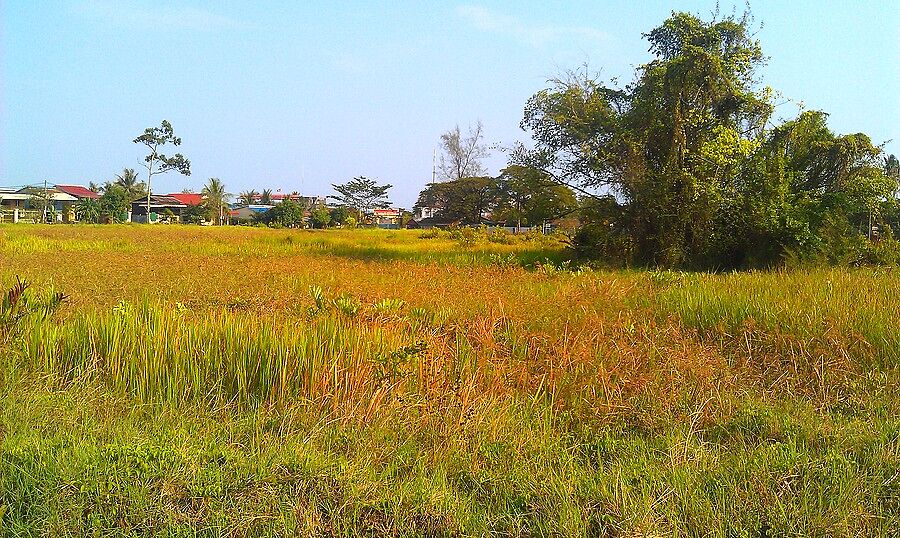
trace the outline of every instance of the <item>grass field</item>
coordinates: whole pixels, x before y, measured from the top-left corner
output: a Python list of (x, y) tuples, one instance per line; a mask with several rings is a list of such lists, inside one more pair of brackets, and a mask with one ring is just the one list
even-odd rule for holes
[(26, 317), (0, 359), (0, 534), (15, 536), (115, 535), (212, 536), (318, 535), (813, 536), (900, 536), (900, 286), (897, 274), (885, 269), (827, 269), (790, 272), (715, 274), (575, 269), (566, 263), (562, 244), (553, 239), (439, 235), (379, 230), (310, 231), (176, 226), (50, 226), (0, 225), (0, 282), (9, 289), (18, 275), (32, 282), (33, 301), (55, 289), (70, 296), (51, 318)]

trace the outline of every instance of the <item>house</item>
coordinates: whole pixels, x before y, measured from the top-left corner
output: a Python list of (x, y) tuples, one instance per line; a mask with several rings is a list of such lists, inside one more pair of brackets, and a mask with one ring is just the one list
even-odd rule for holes
[(402, 215), (402, 211), (398, 209), (388, 208), (377, 208), (372, 211), (371, 217), (374, 224), (378, 226), (400, 226)]
[(53, 187), (47, 188), (34, 187), (12, 188), (6, 188), (0, 187), (0, 222), (75, 222), (75, 214), (74, 205), (80, 198), (61, 191)]
[(203, 204), (204, 200), (203, 196), (201, 194), (193, 193), (187, 193), (184, 192), (180, 193), (172, 193), (165, 195), (174, 199), (187, 206), (198, 206)]
[(86, 187), (79, 185), (69, 185), (57, 184), (54, 188), (59, 191), (76, 197), (80, 200), (94, 199), (98, 199), (101, 197), (99, 193), (93, 191)]
[[(154, 195), (150, 194), (150, 208), (149, 223), (156, 223), (160, 222), (164, 223), (179, 222), (181, 218), (182, 211), (188, 206), (178, 199), (168, 195)], [(148, 222), (147, 215), (147, 198), (145, 197), (131, 203), (131, 222)]]

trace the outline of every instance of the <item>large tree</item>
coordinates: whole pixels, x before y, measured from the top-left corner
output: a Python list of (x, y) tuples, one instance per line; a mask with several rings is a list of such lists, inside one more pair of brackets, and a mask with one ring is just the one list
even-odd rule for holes
[(498, 187), (499, 191), (498, 209), (496, 217), (505, 221), (515, 223), (518, 228), (524, 224), (532, 226), (568, 215), (576, 211), (578, 207), (578, 201), (574, 191), (567, 186), (556, 183), (544, 172), (531, 168), (518, 165), (511, 165), (501, 171)]
[[(645, 35), (655, 59), (637, 69), (635, 82), (626, 86), (606, 85), (584, 71), (556, 81), (553, 86), (534, 95), (527, 103), (522, 126), (533, 134), (534, 148), (517, 147), (511, 162), (544, 171), (554, 181), (571, 186), (589, 198), (591, 221), (582, 231), (582, 252), (595, 255), (615, 254), (633, 263), (669, 266), (722, 266), (772, 263), (785, 256), (791, 248), (812, 248), (800, 237), (807, 228), (813, 236), (824, 221), (815, 211), (802, 210), (823, 203), (832, 209), (833, 217), (847, 220), (859, 201), (879, 199), (883, 184), (869, 163), (879, 152), (864, 135), (836, 137), (816, 123), (816, 115), (802, 117), (780, 130), (768, 126), (774, 109), (771, 89), (758, 87), (755, 76), (764, 59), (758, 42), (754, 39), (749, 15), (704, 21), (687, 13), (675, 13), (660, 26)], [(777, 228), (776, 234), (787, 234), (772, 249), (751, 255), (752, 234)], [(747, 203), (761, 205), (752, 223), (744, 210)], [(843, 213), (832, 202), (837, 192), (849, 203)], [(604, 252), (596, 245), (616, 245), (617, 253)], [(758, 240), (771, 246), (773, 239), (764, 233)], [(809, 162), (804, 155), (819, 155)], [(808, 128), (813, 137), (802, 136)]]
[(429, 184), (420, 194), (414, 208), (417, 209), (426, 207), (434, 210), (436, 218), (448, 222), (457, 222), (467, 224), (479, 224), (485, 216), (490, 214), (494, 211), (501, 196), (501, 188), (499, 182), (494, 178), (484, 176), (478, 177), (465, 178)]
[(388, 207), (390, 203), (387, 197), (387, 191), (393, 186), (389, 184), (379, 185), (376, 181), (363, 176), (359, 176), (343, 184), (333, 184), (333, 188), (339, 195), (330, 197), (340, 204), (356, 211), (359, 218), (363, 218), (376, 208)]
[(440, 180), (455, 180), (468, 177), (486, 176), (486, 172), (482, 160), (490, 155), (490, 148), (483, 143), (484, 131), (482, 123), (479, 119), (474, 127), (469, 127), (468, 133), (465, 137), (461, 131), (459, 125), (441, 135), (441, 145), (442, 151), (439, 168)]
[(160, 126), (145, 129), (144, 133), (134, 139), (133, 143), (145, 145), (149, 153), (144, 157), (144, 165), (147, 170), (147, 193), (146, 198), (147, 222), (150, 223), (150, 201), (152, 176), (174, 171), (186, 176), (190, 176), (190, 161), (184, 157), (180, 152), (170, 157), (162, 153), (166, 146), (179, 146), (182, 141), (180, 137), (175, 136), (172, 126), (167, 120), (163, 120)]

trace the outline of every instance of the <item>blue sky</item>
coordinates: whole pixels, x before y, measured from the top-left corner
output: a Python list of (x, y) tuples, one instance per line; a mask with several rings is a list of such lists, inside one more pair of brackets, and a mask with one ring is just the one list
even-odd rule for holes
[[(267, 188), (331, 195), (330, 185), (361, 174), (394, 184), (392, 200), (408, 208), (431, 177), (432, 150), (444, 130), (483, 120), (487, 141), (505, 145), (528, 138), (518, 127), (527, 97), (547, 86), (547, 79), (586, 63), (604, 76), (630, 80), (634, 67), (650, 59), (641, 33), (652, 29), (676, 9), (708, 16), (716, 1), (517, 2), (285, 2), (89, 0), (60, 1), (0, 0), (0, 186), (43, 181), (81, 183), (107, 180), (124, 167), (137, 167), (142, 151), (130, 141), (144, 129), (168, 118), (184, 141), (180, 149), (193, 163), (192, 177), (171, 174), (154, 181), (154, 192), (200, 189), (209, 176), (221, 177), (230, 192)], [(839, 133), (865, 132), (900, 155), (900, 1), (759, 1), (750, 5), (761, 28), (757, 34), (770, 61), (761, 72), (763, 82), (808, 108), (829, 111), (831, 128)], [(795, 115), (798, 107), (788, 102), (777, 110), (783, 118)], [(506, 161), (500, 153), (487, 163), (494, 174)], [(722, 12), (731, 12), (732, 4), (722, 0)]]

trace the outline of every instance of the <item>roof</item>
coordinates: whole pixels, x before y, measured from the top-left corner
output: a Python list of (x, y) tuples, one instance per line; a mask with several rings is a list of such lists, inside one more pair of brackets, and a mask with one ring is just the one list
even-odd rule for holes
[[(186, 204), (171, 196), (165, 195), (150, 195), (150, 207), (186, 207)], [(132, 202), (132, 206), (142, 207), (146, 207), (147, 199), (143, 197)]]
[(190, 206), (195, 206), (203, 204), (203, 197), (201, 194), (193, 193), (172, 193), (167, 195), (168, 197), (173, 198), (183, 204)]
[[(36, 197), (36, 193), (22, 192), (25, 190), (20, 188), (19, 192), (0, 192), (0, 199), (7, 200), (29, 200)], [(50, 191), (48, 194), (48, 199), (55, 201), (73, 202), (78, 200), (78, 198), (67, 193)]]
[(374, 215), (379, 216), (400, 216), (402, 212), (398, 209), (386, 208), (377, 208), (373, 210)]
[(101, 198), (99, 194), (81, 185), (67, 185), (57, 184), (55, 188), (62, 192), (78, 198), (83, 198), (96, 199)]

